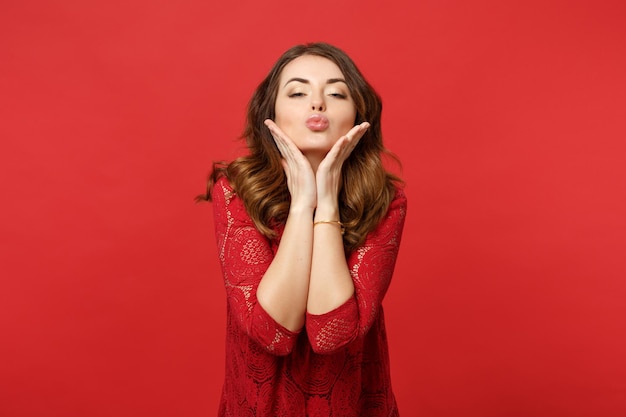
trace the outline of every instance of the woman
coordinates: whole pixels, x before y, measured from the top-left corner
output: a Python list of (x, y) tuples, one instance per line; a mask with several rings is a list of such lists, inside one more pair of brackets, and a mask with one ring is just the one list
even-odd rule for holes
[(245, 133), (249, 154), (226, 164), (214, 164), (204, 199), (214, 203), (215, 231), (227, 296), (226, 370), (219, 416), (398, 416), (390, 379), (388, 349), (381, 303), (389, 286), (400, 243), (407, 206), (401, 180), (383, 168), (382, 156), (391, 154), (382, 145), (381, 122), (382, 101), (348, 56), (341, 50), (324, 42), (295, 46), (284, 53), (255, 91), (249, 105)]

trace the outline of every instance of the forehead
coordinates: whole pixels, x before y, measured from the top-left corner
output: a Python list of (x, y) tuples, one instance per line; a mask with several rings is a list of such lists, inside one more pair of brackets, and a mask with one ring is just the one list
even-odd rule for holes
[(284, 85), (284, 82), (292, 78), (303, 78), (312, 81), (320, 80), (325, 81), (332, 78), (344, 78), (343, 74), (337, 65), (332, 61), (323, 57), (312, 55), (303, 55), (293, 60), (284, 67), (281, 74), (281, 86)]

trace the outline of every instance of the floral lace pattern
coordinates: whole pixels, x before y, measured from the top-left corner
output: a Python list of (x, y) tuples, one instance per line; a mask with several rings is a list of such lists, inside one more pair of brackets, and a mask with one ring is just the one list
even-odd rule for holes
[(398, 189), (386, 216), (375, 230), (369, 234), (364, 244), (348, 256), (348, 264), (355, 287), (355, 296), (334, 310), (321, 315), (306, 314), (305, 327), (299, 332), (292, 332), (273, 320), (256, 300), (256, 288), (273, 259), (279, 240), (270, 241), (258, 232), (243, 205), (224, 177), (214, 184), (212, 196), (218, 254), (222, 269), (227, 298), (226, 369), (219, 416), (294, 417), (314, 416), (355, 417), (386, 417), (399, 415), (390, 381), (388, 351), (382, 302), (391, 280), (399, 248), (406, 212), (407, 201), (403, 189)]

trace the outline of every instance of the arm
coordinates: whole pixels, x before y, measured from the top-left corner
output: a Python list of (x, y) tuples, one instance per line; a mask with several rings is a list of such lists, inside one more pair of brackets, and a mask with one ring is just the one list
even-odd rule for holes
[(268, 313), (279, 323), (292, 331), (299, 331), (304, 324), (309, 282), (309, 277), (311, 264), (312, 230), (311, 219), (313, 210), (291, 208), (276, 255), (259, 284), (257, 295), (259, 302)]
[[(278, 256), (275, 246), (260, 234), (247, 214), (242, 202), (235, 194), (225, 178), (216, 181), (213, 192), (213, 209), (215, 221), (215, 229), (219, 258), (222, 268), (227, 298), (229, 313), (246, 333), (250, 337), (271, 353), (278, 355), (288, 354), (293, 348), (298, 332), (285, 326), (276, 320), (262, 305), (258, 300), (258, 290), (275, 258), (274, 253)], [(304, 318), (304, 307), (301, 307), (298, 315)]]
[(271, 120), (267, 120), (266, 125), (270, 131), (283, 158), (281, 161), (287, 178), (287, 186), (291, 197), (289, 214), (276, 256), (264, 276), (258, 288), (258, 298), (260, 303), (273, 318), (284, 326), (293, 331), (299, 330), (304, 324), (309, 286), (313, 240), (313, 230), (312, 219), (316, 203), (315, 177), (309, 162), (290, 139)]
[(348, 261), (349, 269), (354, 287), (354, 295), (344, 303), (333, 310), (319, 314), (308, 313), (306, 321), (307, 333), (314, 350), (321, 353), (331, 353), (343, 347), (358, 337), (365, 335), (378, 315), (378, 311), (390, 284), (398, 253), (406, 214), (407, 201), (403, 190), (399, 189), (386, 215), (376, 229), (370, 233), (362, 246), (349, 255)]
[[(323, 314), (335, 309), (353, 297), (355, 289), (346, 260), (340, 224), (332, 223), (317, 223), (314, 227), (314, 240), (307, 312), (316, 315)], [(317, 204), (314, 222), (339, 221), (339, 208), (338, 197), (341, 181), (341, 170), (344, 163), (369, 127), (369, 123), (362, 123), (352, 128), (346, 135), (338, 139), (331, 149), (318, 166), (316, 173)]]

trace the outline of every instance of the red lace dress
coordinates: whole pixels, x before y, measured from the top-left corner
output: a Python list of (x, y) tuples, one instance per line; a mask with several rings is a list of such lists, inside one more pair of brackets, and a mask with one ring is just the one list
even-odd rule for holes
[(381, 303), (390, 283), (400, 243), (406, 211), (406, 198), (402, 189), (398, 190), (386, 216), (376, 230), (370, 233), (363, 245), (349, 255), (348, 263), (355, 286), (355, 296), (334, 310), (322, 315), (307, 314), (304, 328), (298, 332), (289, 331), (271, 318), (256, 300), (256, 290), (278, 247), (279, 239), (271, 241), (258, 233), (243, 204), (223, 177), (215, 185), (212, 193), (217, 244), (227, 296), (227, 320), (225, 378), (218, 416), (239, 417), (366, 417), (399, 416), (391, 385), (387, 340)]

